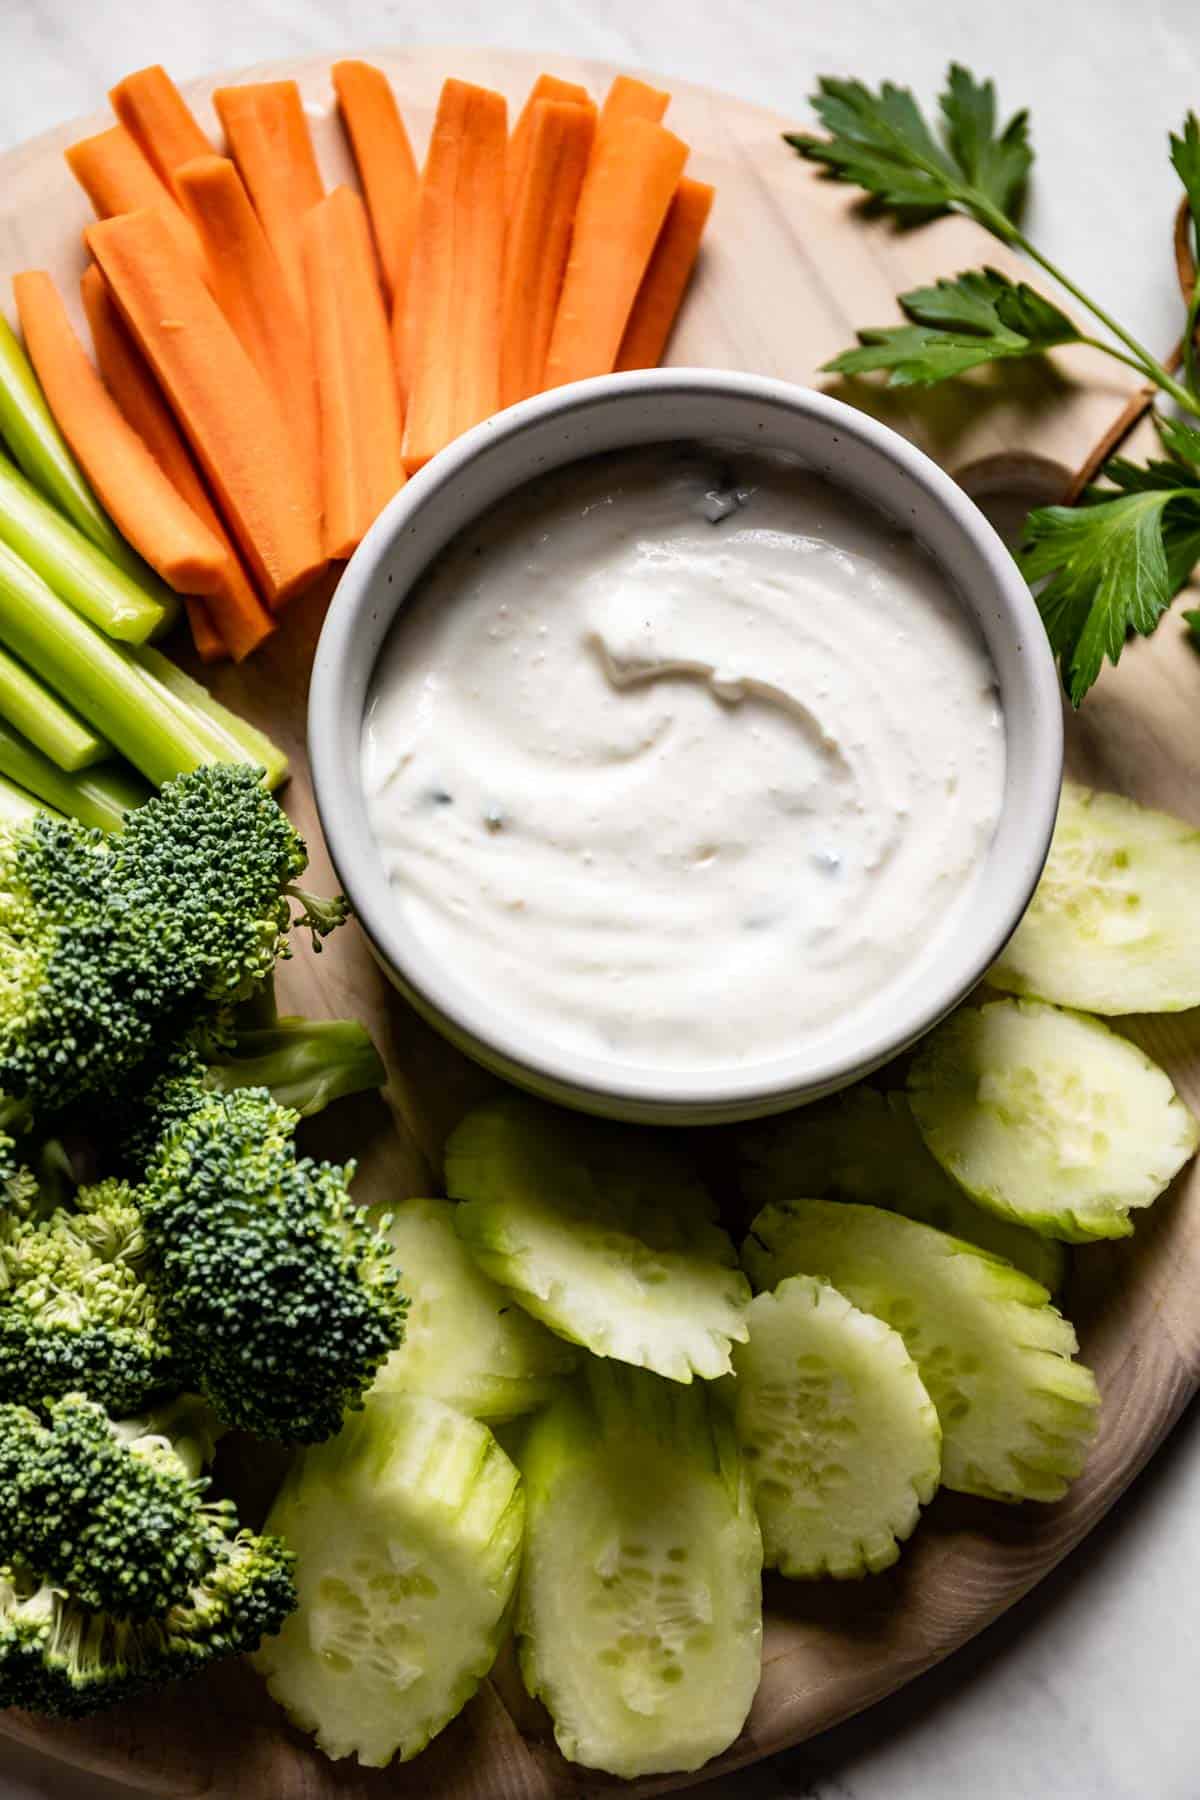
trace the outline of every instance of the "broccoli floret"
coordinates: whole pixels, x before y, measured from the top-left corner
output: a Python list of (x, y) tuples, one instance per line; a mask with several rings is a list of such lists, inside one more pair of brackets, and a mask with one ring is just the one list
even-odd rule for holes
[(0, 1081), (6, 1116), (21, 1105), (54, 1111), (91, 1089), (113, 1084), (148, 1051), (155, 1023), (172, 1003), (172, 983), (158, 953), (153, 922), (132, 893), (117, 893), (112, 886), (112, 857), (103, 834), (42, 813), (21, 827), (0, 825)]
[(286, 1017), (240, 1030), (237, 1015), (222, 1013), (142, 1068), (146, 1085), (125, 1094), (117, 1111), (109, 1110), (106, 1128), (122, 1168), (139, 1179), (165, 1133), (183, 1122), (214, 1093), (231, 1093), (247, 1087), (266, 1088), (277, 1102), (302, 1117), (313, 1116), (338, 1099), (383, 1085), (387, 1073), (366, 1029), (355, 1021)]
[(288, 955), (293, 899), (301, 906), (300, 920), (319, 938), (347, 916), (345, 901), (318, 902), (293, 885), (308, 860), (303, 841), (251, 767), (213, 764), (180, 778), (128, 816), (125, 834), (114, 838), (47, 815), (0, 826), (0, 1122), (23, 1102), (44, 1118), (88, 1097), (120, 1095), (132, 1072), (159, 1046), (191, 1028), (202, 1011), (242, 1000), (268, 980), (277, 960)]
[(248, 1650), (277, 1630), (296, 1603), (291, 1555), (279, 1540), (239, 1530), (231, 1503), (206, 1501), (200, 1471), (212, 1457), (213, 1421), (204, 1404), (186, 1396), (160, 1414), (117, 1423), (83, 1396), (70, 1396), (52, 1405), (45, 1420), (25, 1408), (0, 1407), (0, 1706), (19, 1706), (62, 1716), (79, 1716), (196, 1670), (217, 1657)]
[(148, 1251), (136, 1197), (129, 1187), (113, 1180), (79, 1190), (72, 1203), (44, 1205), (35, 1180), (26, 1170), (27, 1181), (0, 1218), (0, 1401), (34, 1405), (79, 1389), (117, 1415), (131, 1412), (173, 1383), (174, 1359), (152, 1285), (147, 1282)]
[(36, 1176), (22, 1160), (16, 1142), (0, 1125), (0, 1222), (8, 1214), (26, 1215), (37, 1202), (38, 1185)]
[(48, 1404), (45, 1421), (32, 1408), (0, 1405), (0, 1560), (18, 1561), (89, 1609), (144, 1620), (182, 1599), (220, 1557), (233, 1512), (229, 1502), (205, 1503), (201, 1497), (207, 1483), (198, 1476), (212, 1454), (212, 1438), (203, 1410), (175, 1405), (163, 1414), (114, 1423), (101, 1405), (77, 1393)]
[(217, 1659), (253, 1650), (265, 1638), (275, 1635), (296, 1604), (291, 1571), (295, 1560), (278, 1539), (242, 1533), (231, 1542), (227, 1554), (189, 1595), (158, 1617), (139, 1622), (92, 1612), (21, 1566), (0, 1566), (0, 1708), (14, 1707), (61, 1718), (83, 1717), (202, 1670)]
[(292, 1136), (298, 1118), (260, 1088), (226, 1094), (211, 1094), (165, 1137), (151, 1162), (143, 1191), (143, 1216), (158, 1263), (162, 1308), (189, 1380), (211, 1401), (223, 1421), (269, 1438), (316, 1442), (337, 1432), (345, 1409), (358, 1405), (382, 1361), (402, 1338), (405, 1307), (386, 1237), (353, 1202), (348, 1191), (354, 1165), (340, 1167), (297, 1157)]
[(277, 961), (290, 955), (291, 900), (300, 904), (299, 922), (312, 930), (315, 944), (345, 919), (349, 908), (343, 898), (322, 902), (294, 885), (308, 864), (305, 843), (262, 782), (262, 771), (245, 765), (207, 765), (167, 785), (160, 794), (128, 816), (124, 834), (113, 850), (119, 878), (129, 881), (163, 921), (168, 935), (160, 950), (180, 957), (191, 972), (195, 992), (221, 1004), (246, 998), (270, 977)]

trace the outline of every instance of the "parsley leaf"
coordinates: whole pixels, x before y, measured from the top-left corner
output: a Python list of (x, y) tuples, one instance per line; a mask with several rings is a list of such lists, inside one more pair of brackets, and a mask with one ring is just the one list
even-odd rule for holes
[(1186, 191), (1196, 232), (1200, 238), (1200, 121), (1194, 113), (1188, 112), (1182, 134), (1170, 136), (1171, 161)]
[(911, 323), (904, 326), (860, 330), (859, 348), (842, 353), (823, 367), (829, 372), (857, 374), (880, 369), (888, 369), (890, 386), (929, 385), (995, 360), (1029, 357), (1080, 338), (1077, 328), (1065, 313), (1024, 283), (1017, 283), (991, 268), (970, 272), (900, 296), (899, 303)]
[(785, 133), (786, 140), (804, 157), (824, 164), (834, 178), (858, 185), (910, 224), (952, 209), (965, 211), (1002, 239), (1011, 237), (1033, 156), (1027, 133), (1027, 113), (1019, 111), (997, 135), (995, 90), (991, 80), (980, 83), (962, 66), (953, 64), (940, 100), (943, 127), (940, 141), (934, 136), (910, 90), (885, 82), (876, 94), (859, 82), (822, 77), (811, 103), (830, 136), (822, 139), (807, 133)]
[[(1200, 558), (1200, 507), (1199, 503), (1195, 511), (1188, 507), (1169, 508), (1163, 515), (1163, 543), (1167, 560), (1168, 582), (1172, 595), (1186, 585)], [(1153, 460), (1144, 465), (1136, 465), (1124, 459), (1114, 459), (1105, 468), (1105, 477), (1125, 493), (1189, 489), (1195, 490), (1200, 504), (1200, 469), (1193, 470), (1173, 461)], [(1111, 489), (1092, 487), (1084, 497), (1088, 504), (1101, 503), (1112, 498)], [(1200, 433), (1190, 432), (1196, 441), (1200, 451)], [(1169, 422), (1158, 420), (1160, 426)]]
[(940, 105), (946, 126), (946, 144), (972, 187), (986, 195), (1006, 218), (1016, 222), (1034, 155), (1028, 140), (1028, 112), (1022, 108), (997, 135), (996, 126), (996, 98), (994, 84), (990, 79), (979, 84), (963, 66), (952, 63)]
[(1099, 674), (1105, 659), (1117, 663), (1129, 632), (1150, 635), (1173, 597), (1187, 581), (1200, 548), (1200, 481), (1174, 463), (1158, 462), (1143, 468), (1118, 459), (1104, 470), (1118, 490), (1091, 488), (1079, 507), (1052, 506), (1031, 512), (1026, 527), (1026, 544), (1019, 559), (1023, 574), (1032, 583), (1050, 576), (1037, 602), (1072, 704), (1077, 707)]
[(1200, 430), (1181, 421), (1155, 413), (1154, 421), (1165, 448), (1178, 463), (1195, 465), (1200, 471)]

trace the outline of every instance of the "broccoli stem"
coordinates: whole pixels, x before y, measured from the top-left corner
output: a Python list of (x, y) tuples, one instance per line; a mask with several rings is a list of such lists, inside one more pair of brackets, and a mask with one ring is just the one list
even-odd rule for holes
[(27, 669), (0, 650), (0, 717), (64, 771), (75, 772), (99, 762), (111, 755), (111, 747)]
[(368, 1033), (357, 1021), (318, 1021), (287, 1016), (266, 1027), (239, 1032), (235, 1050), (220, 1062), (210, 1065), (205, 1085), (222, 1094), (245, 1088), (267, 1088), (278, 1104), (304, 1116), (312, 1116), (334, 1101), (362, 1091), (379, 1088), (386, 1082), (386, 1071)]
[(123, 830), (125, 812), (144, 803), (149, 796), (148, 787), (120, 765), (108, 764), (67, 773), (0, 720), (0, 774), (57, 811), (78, 820), (82, 824), (109, 832)]
[(173, 593), (148, 570), (136, 574), (118, 562), (64, 515), (5, 457), (0, 454), (0, 539), (33, 567), (63, 599), (113, 638), (137, 643), (165, 631), (177, 615), (178, 603)]
[(112, 1422), (111, 1428), (118, 1441), (128, 1445), (148, 1446), (155, 1439), (166, 1445), (177, 1459), (190, 1479), (195, 1481), (205, 1474), (213, 1460), (216, 1444), (225, 1431), (208, 1402), (197, 1394), (183, 1393), (145, 1413), (124, 1420)]
[(263, 768), (266, 786), (273, 792), (287, 779), (290, 771), (287, 756), (268, 736), (223, 706), (200, 684), (153, 646), (141, 645), (130, 652), (156, 691), (165, 690), (209, 745), (215, 760), (253, 765)]
[(149, 569), (122, 537), (103, 510), (57, 426), (27, 356), (8, 323), (0, 315), (0, 431), (12, 455), (34, 486), (77, 526), (82, 533), (136, 585), (151, 593), (159, 585)]
[(188, 713), (185, 717), (178, 703), (152, 685), (139, 665), (63, 600), (6, 545), (0, 542), (0, 642), (30, 667), (157, 786), (216, 759)]
[(275, 975), (273, 971), (256, 990), (252, 996), (238, 1005), (235, 1016), (236, 1034), (239, 1038), (253, 1030), (259, 1030), (275, 1025), (279, 1018), (276, 994)]

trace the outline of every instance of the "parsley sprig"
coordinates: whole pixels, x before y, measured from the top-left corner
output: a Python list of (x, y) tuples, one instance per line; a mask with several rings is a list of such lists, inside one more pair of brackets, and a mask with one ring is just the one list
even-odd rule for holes
[[(1183, 382), (1036, 247), (1021, 230), (1020, 213), (1034, 155), (1024, 110), (1000, 125), (994, 86), (955, 63), (939, 101), (939, 127), (931, 128), (910, 90), (886, 82), (876, 93), (860, 82), (823, 78), (812, 103), (828, 135), (786, 134), (798, 153), (825, 166), (831, 176), (864, 189), (876, 205), (910, 226), (951, 211), (963, 212), (1041, 267), (1102, 327), (1104, 336), (1090, 335), (1048, 298), (993, 269), (974, 270), (898, 297), (907, 324), (860, 329), (857, 344), (825, 367), (850, 376), (885, 370), (891, 385), (930, 385), (990, 363), (1031, 357), (1068, 343), (1087, 343), (1132, 368), (1184, 412), (1200, 419), (1200, 388), (1194, 339), (1200, 315), (1200, 282), (1191, 298), (1184, 333)], [(1150, 634), (1200, 559), (1200, 429), (1160, 416), (1165, 457), (1141, 467), (1117, 457), (1102, 470), (1106, 485), (1088, 488), (1078, 507), (1043, 507), (1030, 514), (1019, 561), (1030, 583), (1042, 582), (1037, 601), (1071, 701), (1078, 706), (1108, 660), (1115, 664), (1130, 633)], [(1169, 147), (1200, 239), (1200, 121), (1191, 113)], [(1185, 617), (1200, 644), (1199, 611)]]

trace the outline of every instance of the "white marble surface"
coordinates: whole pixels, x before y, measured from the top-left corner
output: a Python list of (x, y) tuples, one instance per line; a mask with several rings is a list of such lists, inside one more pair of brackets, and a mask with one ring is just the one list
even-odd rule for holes
[[(1200, 97), (1200, 43), (1195, 0), (1017, 0), (987, 6), (954, 0), (746, 0), (719, 8), (678, 0), (508, 0), (443, 0), (428, 10), (384, 0), (105, 0), (3, 0), (0, 4), (0, 144), (11, 144), (98, 104), (112, 79), (150, 60), (164, 60), (179, 78), (281, 55), (403, 42), (482, 43), (597, 56), (721, 86), (804, 119), (804, 100), (818, 71), (907, 81), (927, 95), (950, 56), (996, 76), (1005, 105), (1030, 104), (1039, 156), (1030, 223), (1043, 246), (1151, 345), (1165, 349), (1179, 331), (1168, 237), (1175, 196), (1164, 156), (1165, 134)], [(710, 1800), (1198, 1800), (1200, 1781), (1194, 1737), (1200, 1657), (1200, 1417), (1195, 1407), (1148, 1473), (1061, 1572), (958, 1658), (867, 1715), (764, 1768), (703, 1789)], [(6, 1800), (113, 1800), (126, 1791), (2, 1745), (0, 1791)]]

